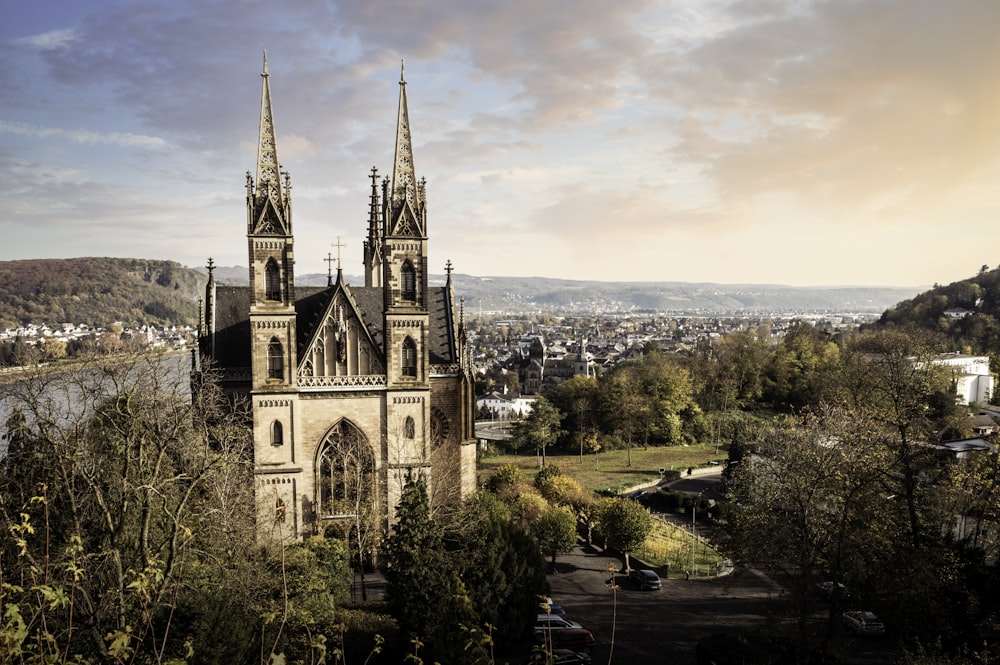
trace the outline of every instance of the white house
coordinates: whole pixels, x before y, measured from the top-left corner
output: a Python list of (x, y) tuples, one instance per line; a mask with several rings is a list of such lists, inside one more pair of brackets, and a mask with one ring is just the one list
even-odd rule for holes
[(494, 391), (477, 399), (476, 404), (477, 411), (485, 407), (493, 412), (498, 419), (502, 420), (525, 417), (531, 411), (536, 398), (522, 396), (517, 394), (505, 395)]
[(965, 405), (975, 402), (983, 405), (988, 404), (993, 394), (995, 380), (990, 371), (988, 356), (974, 356), (955, 353), (939, 355), (933, 362), (938, 365), (949, 368), (952, 372), (952, 376), (955, 383), (958, 400)]

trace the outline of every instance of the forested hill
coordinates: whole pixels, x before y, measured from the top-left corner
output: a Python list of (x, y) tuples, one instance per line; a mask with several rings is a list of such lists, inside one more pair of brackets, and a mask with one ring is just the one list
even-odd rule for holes
[(902, 301), (885, 311), (875, 326), (880, 327), (903, 325), (912, 325), (929, 330), (944, 333), (950, 340), (956, 350), (975, 353), (1000, 353), (1000, 273), (1000, 269), (989, 270), (985, 265), (975, 277), (945, 285), (937, 285), (911, 299)]
[(31, 323), (52, 325), (62, 323), (86, 324), (103, 327), (118, 321), (131, 325), (196, 325), (198, 320), (198, 299), (203, 297), (207, 276), (172, 261), (110, 258), (75, 258), (71, 259), (37, 259), (0, 262), (0, 328), (9, 328)]

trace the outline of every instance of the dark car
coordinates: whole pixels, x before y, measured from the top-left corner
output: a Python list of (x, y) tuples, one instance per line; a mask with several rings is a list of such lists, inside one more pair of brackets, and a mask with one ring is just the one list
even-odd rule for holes
[(589, 649), (595, 645), (596, 641), (592, 633), (576, 622), (563, 617), (539, 614), (536, 619), (534, 634), (536, 643), (549, 645), (553, 648), (572, 649)]
[(842, 621), (846, 627), (856, 635), (863, 636), (880, 636), (885, 634), (885, 626), (881, 621), (873, 612), (867, 611), (849, 611), (842, 614)]
[[(551, 631), (551, 646), (555, 649), (585, 650), (590, 649), (596, 644), (596, 640), (591, 632), (584, 628), (574, 628), (563, 630)], [(545, 642), (544, 637), (542, 642)]]
[(636, 587), (641, 590), (661, 590), (661, 582), (659, 576), (654, 571), (647, 569), (633, 569), (629, 574), (629, 578)]
[(830, 581), (823, 581), (816, 584), (816, 593), (822, 598), (828, 600), (847, 598), (847, 587), (842, 583)]

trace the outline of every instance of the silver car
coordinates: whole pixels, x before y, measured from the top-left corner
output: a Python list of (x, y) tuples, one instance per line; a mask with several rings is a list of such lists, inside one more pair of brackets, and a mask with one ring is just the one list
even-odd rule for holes
[(867, 611), (849, 611), (842, 614), (842, 620), (845, 626), (855, 634), (861, 636), (877, 636), (885, 634), (885, 626), (881, 621), (873, 612)]

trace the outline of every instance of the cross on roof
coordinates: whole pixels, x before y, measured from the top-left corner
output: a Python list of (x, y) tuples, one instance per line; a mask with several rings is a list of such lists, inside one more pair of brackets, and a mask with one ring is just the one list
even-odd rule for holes
[(342, 238), (338, 234), (336, 243), (331, 243), (331, 247), (335, 247), (338, 251), (337, 258), (338, 272), (341, 268), (341, 249), (347, 245), (341, 242)]
[(450, 259), (446, 261), (446, 263), (445, 270), (449, 277), (450, 277), (451, 274), (453, 270), (452, 261), (451, 263)]
[(323, 260), (328, 263), (328, 286), (332, 286), (332, 264), (333, 260), (332, 255), (329, 251), (327, 257)]

